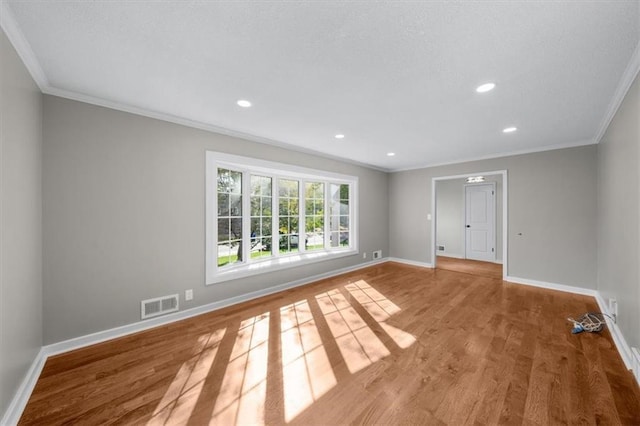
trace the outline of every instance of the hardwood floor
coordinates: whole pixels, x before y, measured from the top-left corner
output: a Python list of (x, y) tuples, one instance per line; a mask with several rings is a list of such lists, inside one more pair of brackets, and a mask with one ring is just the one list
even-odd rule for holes
[(608, 330), (598, 334), (572, 335), (566, 318), (597, 309), (594, 298), (506, 283), (498, 279), (440, 269), (427, 269), (389, 262), (243, 304), (50, 358), (47, 362), (19, 424), (193, 424), (407, 424), (448, 425), (539, 424), (640, 424), (640, 391), (615, 348)]
[(502, 279), (503, 273), (502, 264), (496, 264), (498, 263), (480, 261), (454, 258), (443, 256), (437, 256), (436, 263), (436, 268), (482, 276), (491, 278)]

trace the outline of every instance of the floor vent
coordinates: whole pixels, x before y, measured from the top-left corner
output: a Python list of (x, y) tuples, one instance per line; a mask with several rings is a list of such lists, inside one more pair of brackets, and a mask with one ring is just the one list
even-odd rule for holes
[(150, 318), (179, 310), (179, 297), (178, 293), (173, 295), (165, 296), (141, 301), (141, 318), (144, 319)]

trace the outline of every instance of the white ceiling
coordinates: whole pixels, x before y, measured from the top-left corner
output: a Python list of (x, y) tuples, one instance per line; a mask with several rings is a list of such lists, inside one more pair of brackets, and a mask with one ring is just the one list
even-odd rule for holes
[[(284, 144), (389, 170), (403, 169), (597, 142), (639, 67), (640, 1), (480, 1), (476, 2), (398, 1), (115, 1), (2, 1), (2, 25), (44, 92), (61, 95), (277, 144)], [(490, 81), (497, 83), (496, 89), (484, 95), (474, 92), (477, 85)], [(245, 110), (236, 105), (238, 99), (250, 99), (254, 106)], [(518, 126), (516, 133), (502, 134), (506, 126)], [(347, 135), (342, 141), (333, 138), (338, 132)]]

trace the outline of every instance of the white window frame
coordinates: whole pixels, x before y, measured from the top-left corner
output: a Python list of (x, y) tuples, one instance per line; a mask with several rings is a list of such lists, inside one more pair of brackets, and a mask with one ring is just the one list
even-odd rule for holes
[[(211, 151), (206, 151), (206, 181), (205, 186), (206, 196), (205, 253), (206, 279), (205, 284), (209, 285), (259, 274), (358, 254), (358, 177), (323, 171), (287, 164)], [(217, 246), (217, 168), (229, 169), (243, 173), (243, 257), (245, 262), (219, 268)], [(272, 238), (273, 256), (253, 259), (250, 256), (250, 244), (244, 244), (245, 241), (250, 241), (250, 174), (272, 177), (272, 185), (276, 192), (272, 191)], [(299, 200), (299, 231), (298, 252), (283, 254), (279, 253), (278, 214), (278, 200), (277, 185), (278, 179), (293, 179), (300, 182)], [(306, 181), (325, 182), (325, 249), (306, 252), (303, 236), (305, 232), (305, 185)], [(333, 184), (350, 184), (349, 209), (349, 247), (329, 247), (329, 210), (328, 189)]]

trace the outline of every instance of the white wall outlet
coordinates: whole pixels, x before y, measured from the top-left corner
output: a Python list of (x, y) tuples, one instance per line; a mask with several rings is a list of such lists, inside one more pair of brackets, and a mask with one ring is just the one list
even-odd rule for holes
[(191, 289), (187, 289), (189, 290), (185, 290), (185, 300), (188, 301), (193, 300), (193, 290)]
[(373, 259), (380, 259), (382, 256), (382, 251), (380, 250), (378, 250), (373, 252)]
[(617, 323), (618, 313), (618, 303), (616, 299), (614, 298), (609, 298), (609, 313), (613, 318), (614, 323)]
[(363, 259), (366, 259), (367, 257), (367, 253), (365, 252), (363, 252)]

